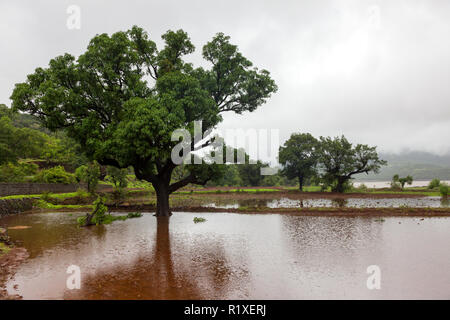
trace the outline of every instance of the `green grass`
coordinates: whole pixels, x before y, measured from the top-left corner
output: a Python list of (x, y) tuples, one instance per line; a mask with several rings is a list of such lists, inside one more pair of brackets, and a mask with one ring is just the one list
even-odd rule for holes
[(7, 253), (12, 249), (5, 244), (1, 242), (0, 243), (0, 256)]
[[(49, 194), (50, 199), (51, 198), (63, 200), (68, 198), (81, 197), (90, 197), (89, 193), (83, 191), (81, 192), (61, 193), (53, 193)], [(0, 199), (13, 199), (34, 198), (40, 198), (45, 194), (33, 194), (29, 195), (16, 195), (1, 197)]]
[(375, 194), (401, 194), (416, 195), (435, 196), (439, 196), (439, 192), (425, 191), (395, 191), (383, 190), (379, 191), (371, 190), (373, 191), (364, 192), (362, 193)]
[(32, 195), (16, 195), (1, 197), (0, 199), (2, 200), (11, 199), (15, 199), (32, 198), (40, 198), (41, 196), (41, 194), (34, 194)]
[(55, 205), (47, 202), (43, 200), (39, 200), (36, 202), (36, 206), (39, 208), (44, 209), (76, 209), (89, 208), (93, 208), (93, 206), (91, 205)]

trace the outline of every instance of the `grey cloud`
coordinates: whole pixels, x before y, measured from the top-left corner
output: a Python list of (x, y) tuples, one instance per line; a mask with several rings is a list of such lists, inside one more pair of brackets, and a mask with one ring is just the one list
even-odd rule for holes
[[(198, 49), (219, 31), (227, 33), (256, 66), (270, 70), (279, 87), (279, 92), (265, 105), (253, 113), (244, 115), (226, 115), (222, 128), (279, 128), (283, 141), (293, 132), (310, 132), (317, 136), (346, 134), (351, 140), (378, 145), (382, 151), (398, 151), (405, 148), (440, 153), (450, 152), (450, 89), (450, 2), (417, 0), (377, 1), (173, 1), (15, 1), (3, 0), (0, 5), (0, 37), (2, 44), (0, 55), (0, 103), (8, 103), (15, 82), (20, 82), (38, 66), (45, 66), (54, 56), (67, 52), (77, 55), (83, 52), (90, 38), (98, 33), (124, 30), (135, 24), (142, 26), (157, 40), (168, 29), (186, 29)], [(82, 30), (71, 31), (66, 28), (66, 9), (71, 4), (79, 5), (82, 11)], [(196, 63), (203, 63), (198, 50), (190, 59)]]

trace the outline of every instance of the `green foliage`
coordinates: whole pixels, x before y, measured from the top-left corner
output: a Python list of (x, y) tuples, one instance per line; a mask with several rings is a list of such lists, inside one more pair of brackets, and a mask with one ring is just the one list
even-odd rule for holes
[(34, 204), (39, 208), (44, 209), (48, 209), (52, 210), (52, 209), (56, 210), (61, 209), (77, 209), (90, 208), (93, 206), (89, 205), (59, 205), (44, 201), (45, 200), (40, 199)]
[(99, 164), (95, 161), (93, 161), (86, 165), (77, 168), (75, 172), (76, 179), (87, 184), (88, 193), (95, 194), (98, 184), (100, 176), (100, 168)]
[(193, 221), (195, 222), (193, 223), (199, 223), (206, 222), (206, 219), (201, 217), (194, 217)]
[(328, 137), (320, 137), (319, 160), (320, 168), (322, 171), (322, 178), (326, 185), (332, 186), (332, 190), (338, 192), (344, 192), (346, 185), (353, 175), (361, 173), (378, 172), (381, 166), (386, 165), (387, 161), (380, 160), (376, 151), (376, 147), (369, 147), (368, 145), (358, 144), (354, 147), (344, 136), (332, 138)]
[(14, 127), (10, 118), (5, 116), (0, 119), (0, 165), (9, 162), (17, 162), (18, 159), (38, 157), (45, 143), (45, 134), (28, 128), (18, 128)]
[(268, 71), (252, 67), (252, 63), (241, 54), (235, 45), (230, 44), (228, 37), (220, 33), (203, 47), (203, 58), (212, 64), (212, 69), (196, 68), (183, 60), (183, 56), (193, 52), (195, 48), (184, 30), (168, 31), (162, 37), (165, 45), (160, 51), (144, 30), (135, 26), (130, 30), (109, 35), (101, 34), (94, 37), (85, 52), (77, 58), (68, 53), (51, 60), (48, 68), (38, 68), (22, 83), (17, 84), (11, 97), (14, 110), (26, 111), (39, 117), (45, 127), (51, 130), (64, 129), (69, 137), (77, 141), (90, 159), (96, 160), (103, 165), (113, 165), (119, 168), (133, 167), (138, 179), (151, 182), (159, 193), (167, 194), (190, 183), (204, 184), (214, 175), (221, 172), (221, 167), (207, 165), (186, 167), (190, 174), (168, 188), (172, 172), (176, 165), (171, 160), (171, 151), (178, 141), (171, 141), (171, 134), (175, 129), (185, 128), (193, 133), (193, 122), (201, 119), (203, 132), (216, 126), (222, 119), (222, 113), (230, 111), (241, 114), (246, 111), (253, 111), (265, 102), (277, 88)]
[(48, 169), (44, 169), (40, 171), (34, 176), (33, 181), (34, 182), (45, 183), (58, 183), (69, 184), (76, 183), (76, 180), (74, 175), (66, 171), (65, 170), (63, 166), (57, 166)]
[(391, 183), (391, 188), (396, 189), (403, 189), (405, 185), (406, 184), (407, 184), (411, 185), (413, 181), (413, 177), (408, 175), (408, 176), (401, 178), (400, 178), (398, 174), (397, 174), (393, 176)]
[(246, 159), (246, 163), (237, 165), (240, 178), (241, 178), (243, 186), (262, 186), (265, 176), (261, 175), (261, 169), (267, 167), (268, 165), (259, 160), (255, 163), (250, 163)]
[(133, 213), (128, 213), (127, 216), (127, 218), (138, 218), (143, 216), (142, 213), (138, 212), (131, 212)]
[(240, 165), (234, 164), (224, 164), (223, 167), (223, 174), (219, 176), (215, 179), (210, 180), (207, 185), (210, 186), (239, 186), (243, 185), (243, 183), (241, 177), (240, 178), (238, 167)]
[(428, 189), (432, 189), (437, 188), (439, 187), (441, 183), (439, 179), (435, 178), (431, 180), (428, 186)]
[(280, 147), (279, 154), (279, 162), (283, 165), (282, 174), (291, 179), (298, 179), (300, 191), (303, 189), (303, 185), (305, 180), (314, 176), (318, 173), (316, 169), (318, 162), (319, 154), (317, 151), (319, 147), (318, 141), (311, 134), (307, 133), (305, 134), (292, 134), (290, 138), (286, 141), (284, 145)]
[(363, 192), (367, 192), (368, 190), (367, 186), (365, 184), (361, 183), (357, 188), (354, 188), (358, 191)]
[(105, 179), (106, 181), (111, 182), (116, 190), (121, 190), (127, 187), (128, 183), (127, 177), (128, 171), (127, 169), (120, 169), (113, 166), (108, 166), (107, 169), (107, 175)]
[(86, 214), (86, 216), (79, 217), (77, 220), (78, 224), (81, 226), (97, 225), (101, 224), (107, 219), (106, 214), (106, 213), (108, 209), (105, 204), (105, 198), (99, 196), (94, 202), (93, 205), (93, 211), (90, 213)]
[(99, 196), (94, 203), (94, 207), (92, 212), (78, 218), (77, 222), (79, 226), (87, 226), (94, 225), (109, 224), (115, 221), (123, 221), (129, 219), (142, 217), (142, 213), (136, 212), (129, 213), (126, 215), (118, 216), (114, 216), (110, 214), (106, 214), (108, 209), (105, 204), (105, 198)]
[(449, 190), (449, 186), (447, 184), (443, 183), (441, 183), (439, 187), (439, 189), (440, 193), (443, 198), (447, 198), (448, 196)]
[(48, 191), (46, 192), (45, 192), (40, 196), (41, 200), (45, 201), (46, 202), (50, 202), (52, 198), (52, 193)]
[(38, 167), (36, 164), (30, 163), (24, 163), (20, 162), (16, 164), (10, 163), (4, 164), (0, 166), (0, 182), (22, 182), (26, 181), (26, 178), (32, 176), (37, 173)]

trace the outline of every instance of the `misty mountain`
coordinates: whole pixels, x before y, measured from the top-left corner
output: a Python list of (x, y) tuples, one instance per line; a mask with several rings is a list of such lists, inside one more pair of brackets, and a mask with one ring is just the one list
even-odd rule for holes
[(380, 158), (388, 161), (388, 165), (382, 168), (379, 174), (362, 174), (355, 176), (355, 180), (360, 181), (382, 181), (391, 180), (392, 176), (396, 174), (403, 176), (411, 175), (416, 180), (429, 180), (434, 178), (438, 178), (442, 180), (450, 180), (450, 154), (438, 155), (431, 153), (419, 151), (410, 151), (397, 154), (391, 153), (380, 153)]

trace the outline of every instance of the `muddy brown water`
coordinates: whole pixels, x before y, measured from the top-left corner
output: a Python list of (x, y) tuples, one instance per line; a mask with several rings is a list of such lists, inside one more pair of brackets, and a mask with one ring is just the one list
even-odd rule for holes
[[(450, 299), (450, 218), (383, 218), (308, 217), (272, 214), (193, 213), (179, 212), (168, 219), (156, 218), (150, 213), (144, 213), (143, 217), (90, 228), (77, 228), (75, 220), (81, 213), (39, 213), (11, 216), (0, 219), (0, 225), (32, 227), (27, 229), (8, 230), (12, 239), (28, 249), (30, 256), (18, 269), (15, 275), (7, 284), (8, 293), (22, 295), (24, 299), (283, 299), (314, 299), (319, 298), (356, 299), (431, 298)], [(72, 264), (81, 268), (81, 290), (67, 290), (67, 269)], [(368, 276), (367, 267), (371, 265), (378, 265), (381, 271), (381, 289), (368, 290), (366, 283)], [(204, 217), (208, 221), (194, 224), (193, 217)]]

